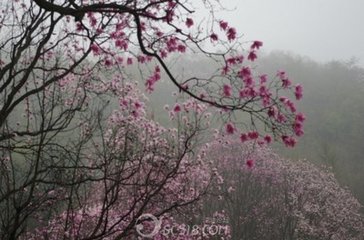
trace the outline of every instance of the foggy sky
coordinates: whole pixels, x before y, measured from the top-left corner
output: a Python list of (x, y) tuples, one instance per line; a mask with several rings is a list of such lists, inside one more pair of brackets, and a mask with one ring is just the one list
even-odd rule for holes
[(352, 57), (360, 58), (359, 64), (364, 67), (364, 0), (221, 0), (222, 3), (232, 9), (237, 9), (221, 16), (237, 28), (239, 32), (244, 34), (246, 40), (263, 40), (265, 52), (275, 49), (289, 51), (306, 56), (318, 61), (343, 60), (348, 60)]

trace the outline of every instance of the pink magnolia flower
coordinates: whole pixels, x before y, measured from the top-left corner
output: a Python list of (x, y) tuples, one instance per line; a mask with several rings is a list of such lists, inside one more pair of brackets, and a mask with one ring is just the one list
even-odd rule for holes
[(119, 64), (123, 63), (123, 60), (125, 60), (121, 57), (120, 56), (116, 57), (116, 59), (117, 63), (121, 63)]
[(282, 97), (279, 97), (279, 100), (284, 103), (286, 103), (288, 100), (288, 98), (284, 96), (280, 96)]
[(133, 117), (138, 118), (139, 116), (139, 112), (135, 110), (132, 110), (131, 113)]
[(251, 49), (259, 49), (262, 45), (263, 47), (263, 42), (259, 41), (254, 41), (252, 45), (251, 44)]
[(146, 61), (146, 57), (142, 55), (141, 55), (137, 57), (138, 62), (143, 63), (147, 62)]
[(88, 15), (87, 16), (89, 19), (90, 25), (94, 27), (97, 23), (97, 19), (95, 18), (94, 13), (90, 12), (86, 14)]
[(253, 50), (249, 52), (248, 56), (248, 60), (253, 61), (255, 61), (257, 58), (257, 56), (254, 50)]
[(282, 140), (287, 147), (294, 147), (297, 141), (292, 137), (288, 137), (290, 136), (283, 135), (282, 138)]
[(240, 55), (236, 57), (236, 61), (241, 64), (242, 62), (243, 64), (244, 56), (242, 55)]
[(249, 140), (248, 135), (246, 133), (242, 133), (240, 136), (240, 139), (242, 143), (243, 143)]
[(241, 89), (239, 92), (239, 96), (240, 98), (244, 98), (248, 96), (246, 89)]
[(266, 86), (264, 85), (263, 85), (259, 87), (259, 95), (262, 97), (268, 96), (269, 94), (269, 92)]
[(239, 95), (240, 98), (246, 98), (248, 97), (253, 98), (257, 96), (258, 94), (254, 88), (252, 87), (247, 87), (245, 88), (240, 90)]
[(172, 1), (168, 1), (168, 7), (169, 9), (173, 9), (177, 4), (177, 3)]
[(128, 42), (124, 40), (120, 39), (117, 39), (115, 42), (115, 46), (121, 49), (126, 50), (128, 49)]
[(259, 76), (260, 80), (260, 83), (263, 84), (267, 82), (267, 74), (264, 74)]
[(242, 68), (238, 73), (238, 77), (242, 79), (244, 79), (250, 77), (251, 77), (251, 69), (248, 67), (242, 67)]
[(292, 83), (290, 79), (286, 78), (282, 79), (282, 87), (285, 88), (289, 88), (287, 87), (291, 86)]
[(264, 137), (264, 141), (268, 144), (271, 143), (272, 139), (273, 138), (269, 135), (267, 135)]
[(229, 28), (227, 32), (227, 37), (229, 41), (232, 41), (236, 39), (236, 29), (234, 28)]
[(138, 109), (139, 109), (143, 106), (141, 102), (138, 101), (134, 103), (135, 108)]
[(157, 69), (156, 67), (154, 74), (148, 78), (145, 84), (146, 87), (148, 92), (150, 92), (154, 91), (154, 86), (157, 81), (160, 80), (161, 76), (160, 78), (160, 73)]
[(176, 104), (174, 107), (173, 111), (176, 113), (180, 112), (181, 110), (181, 108), (179, 104)]
[(230, 69), (228, 65), (225, 65), (222, 70), (222, 74), (225, 75), (229, 72)]
[(193, 26), (194, 23), (192, 19), (191, 18), (187, 18), (186, 21), (186, 25), (189, 29), (192, 25)]
[(271, 117), (275, 117), (277, 112), (277, 108), (274, 106), (272, 107), (270, 107), (268, 111), (268, 116)]
[[(302, 136), (304, 134), (303, 127), (303, 121), (301, 121), (303, 116), (299, 115), (296, 115), (295, 122), (293, 124), (293, 129), (297, 137), (298, 136)], [(296, 117), (299, 116), (301, 117)]]
[(302, 124), (300, 123), (295, 123), (294, 126), (294, 131), (296, 135), (297, 136), (299, 137), (303, 135), (304, 133), (303, 129), (302, 128)]
[(107, 67), (111, 67), (113, 65), (113, 61), (111, 59), (107, 58), (104, 60), (104, 65)]
[(257, 96), (258, 94), (258, 93), (255, 89), (255, 88), (250, 86), (246, 88), (247, 92), (247, 96), (253, 98)]
[(102, 28), (97, 28), (96, 31), (97, 34), (102, 34), (104, 32)]
[(99, 55), (100, 53), (100, 49), (98, 45), (96, 44), (91, 44), (90, 48), (94, 55)]
[(178, 51), (182, 53), (186, 52), (186, 46), (181, 44), (177, 46)]
[(246, 162), (246, 164), (248, 168), (252, 168), (254, 165), (254, 161), (252, 159), (248, 159)]
[(233, 123), (230, 123), (226, 124), (226, 132), (229, 134), (234, 134), (235, 131), (235, 127)]
[(218, 39), (218, 35), (214, 33), (213, 32), (210, 36), (211, 41), (217, 41)]
[(263, 97), (262, 98), (262, 104), (264, 107), (268, 107), (271, 103), (271, 101), (269, 97), (270, 96), (265, 96)]
[(252, 76), (248, 76), (244, 78), (243, 82), (245, 83), (245, 87), (249, 87), (249, 88), (253, 87), (254, 83), (254, 78), (253, 80)]
[(224, 84), (223, 87), (223, 92), (224, 96), (229, 97), (231, 96), (231, 90), (232, 90), (230, 85)]
[(219, 22), (219, 24), (221, 29), (226, 30), (228, 27), (228, 23), (222, 20)]
[(306, 118), (304, 114), (302, 113), (298, 113), (295, 118), (296, 121), (299, 122), (304, 122)]
[(286, 75), (285, 71), (281, 71), (281, 70), (277, 72), (276, 76), (280, 78), (281, 80), (286, 78)]
[(76, 25), (76, 31), (80, 32), (80, 31), (84, 30), (83, 25), (79, 22), (77, 22)]
[(234, 57), (230, 57), (232, 58), (229, 58), (225, 61), (229, 64), (227, 65), (234, 65), (238, 62), (235, 60), (238, 60)]
[(300, 100), (303, 96), (303, 89), (301, 85), (299, 84), (298, 83), (295, 87), (295, 95), (297, 100)]
[(291, 101), (289, 101), (291, 100), (287, 101), (287, 106), (293, 114), (294, 113), (295, 113), (297, 109), (296, 108), (295, 104)]
[(168, 54), (167, 55), (167, 51), (163, 50), (161, 50), (160, 53), (162, 59), (166, 58)]
[(254, 131), (250, 131), (252, 132), (248, 132), (248, 137), (253, 140), (258, 138), (259, 136), (258, 132)]

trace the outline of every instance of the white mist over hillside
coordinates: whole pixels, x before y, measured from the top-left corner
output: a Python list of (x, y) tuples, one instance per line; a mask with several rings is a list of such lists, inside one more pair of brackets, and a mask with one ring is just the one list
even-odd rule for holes
[(236, 27), (240, 34), (244, 34), (246, 40), (253, 40), (258, 39), (264, 41), (264, 49), (268, 51), (276, 49), (293, 52), (302, 55), (308, 56), (318, 61), (323, 61), (340, 60), (349, 61), (358, 58), (358, 64), (364, 67), (364, 31), (362, 31), (364, 20), (364, 13), (363, 15), (364, 4), (364, 0), (349, 0), (345, 1), (341, 0), (222, 0), (222, 4), (232, 10), (232, 12), (222, 13), (218, 16), (227, 20)]

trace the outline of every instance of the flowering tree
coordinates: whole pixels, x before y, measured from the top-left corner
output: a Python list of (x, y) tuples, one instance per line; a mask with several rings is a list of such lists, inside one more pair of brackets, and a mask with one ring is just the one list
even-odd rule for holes
[(211, 145), (211, 150), (207, 153), (219, 165), (220, 184), (215, 186), (216, 192), (221, 196), (214, 198), (208, 198), (204, 204), (207, 214), (216, 211), (223, 211), (230, 223), (232, 239), (362, 239), (364, 235), (364, 220), (361, 214), (362, 205), (352, 196), (349, 190), (340, 187), (332, 172), (325, 169), (320, 169), (305, 161), (294, 162), (285, 160), (279, 157), (266, 147), (254, 148), (250, 145), (242, 145), (229, 137), (225, 142), (220, 140)]
[[(247, 47), (240, 43), (236, 30), (224, 21), (213, 17), (204, 25), (193, 22), (199, 12), (194, 12), (195, 4), (202, 4), (213, 14), (219, 1), (202, 1), (198, 2), (170, 0), (148, 1), (86, 1), (10, 0), (0, 2), (0, 147), (1, 151), (0, 172), (0, 236), (4, 239), (15, 239), (51, 220), (64, 222), (49, 237), (54, 236), (63, 231), (63, 238), (74, 236), (82, 238), (121, 237), (130, 234), (130, 228), (143, 210), (154, 209), (158, 214), (198, 199), (205, 186), (200, 186), (193, 197), (187, 194), (187, 199), (180, 199), (172, 194), (170, 199), (179, 199), (171, 206), (147, 205), (169, 195), (183, 190), (165, 190), (173, 187), (172, 181), (182, 181), (179, 173), (187, 170), (183, 163), (198, 141), (197, 132), (201, 131), (201, 121), (205, 116), (201, 110), (208, 106), (220, 111), (227, 134), (238, 134), (241, 141), (252, 140), (261, 144), (277, 140), (288, 146), (295, 146), (295, 136), (302, 136), (304, 115), (297, 112), (292, 97), (298, 100), (302, 98), (302, 87), (291, 82), (283, 70), (272, 78), (256, 72), (253, 65), (262, 42), (253, 40)], [(187, 117), (181, 119), (182, 127), (173, 141), (163, 136), (166, 130), (147, 120), (143, 103), (129, 78), (128, 66), (136, 65), (142, 69), (140, 76), (148, 92), (152, 92), (162, 77), (170, 80), (183, 96), (191, 98), (184, 104), (178, 103), (171, 111), (171, 115), (178, 118), (179, 114), (184, 111), (196, 119), (192, 124)], [(194, 76), (182, 77), (173, 71), (171, 61), (174, 57), (188, 53), (201, 55), (216, 65), (209, 76)], [(109, 213), (119, 205), (121, 199), (131, 199), (116, 212), (125, 216), (110, 220)], [(83, 214), (90, 215), (93, 221), (87, 221), (88, 228), (84, 227)], [(96, 189), (94, 197), (90, 197), (90, 190)], [(116, 104), (119, 110), (115, 113), (111, 110)], [(96, 218), (92, 217), (95, 210), (100, 211)], [(239, 113), (245, 114), (250, 118), (241, 118)], [(207, 105), (201, 107), (197, 102)], [(145, 174), (151, 178), (144, 179)]]
[[(41, 209), (33, 221), (38, 221), (39, 227), (25, 235), (24, 239), (102, 239), (123, 239), (129, 237), (135, 239), (134, 229), (136, 221), (141, 214), (146, 212), (156, 216), (160, 216), (173, 210), (194, 203), (204, 195), (213, 177), (208, 161), (204, 161), (203, 156), (191, 153), (195, 148), (197, 134), (204, 129), (193, 116), (204, 111), (204, 107), (194, 101), (189, 101), (184, 104), (184, 108), (176, 117), (183, 117), (189, 127), (174, 129), (166, 129), (154, 122), (146, 118), (145, 105), (140, 98), (140, 94), (134, 85), (127, 84), (122, 88), (117, 85), (113, 90), (124, 96), (120, 101), (120, 110), (113, 112), (108, 119), (105, 128), (99, 129), (101, 136), (97, 137), (88, 136), (92, 133), (89, 126), (82, 126), (84, 138), (77, 154), (81, 156), (77, 165), (68, 164), (62, 168), (58, 165), (63, 171), (67, 171), (67, 167), (71, 169), (72, 178), (59, 183), (62, 187), (55, 188), (48, 192), (48, 199), (45, 205), (60, 206), (53, 209), (50, 220), (45, 217), (46, 209)], [(41, 180), (51, 185), (52, 180), (46, 177)], [(189, 114), (182, 114), (188, 110)]]

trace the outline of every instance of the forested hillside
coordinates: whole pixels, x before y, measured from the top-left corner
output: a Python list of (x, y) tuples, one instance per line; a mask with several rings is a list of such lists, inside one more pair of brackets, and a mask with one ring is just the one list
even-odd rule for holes
[[(364, 204), (364, 94), (364, 69), (356, 66), (355, 61), (335, 61), (324, 63), (319, 63), (307, 58), (292, 54), (278, 51), (267, 54), (256, 63), (254, 67), (273, 76), (276, 74), (277, 69), (284, 69), (295, 82), (300, 82), (304, 87), (304, 98), (298, 105), (306, 115), (305, 134), (300, 140), (296, 148), (290, 149), (277, 146), (279, 152), (293, 159), (300, 159), (304, 158), (319, 165), (324, 164), (331, 167), (336, 177), (342, 185), (349, 187)], [(163, 83), (163, 86), (154, 93), (147, 96), (151, 99), (154, 118), (168, 125), (168, 117), (162, 106), (168, 101), (172, 107), (175, 100), (171, 92), (176, 91), (173, 86)], [(186, 59), (185, 65), (176, 66), (182, 74), (199, 74), (203, 75), (215, 69), (211, 62), (211, 69), (205, 67), (209, 64), (200, 62), (195, 58)]]

